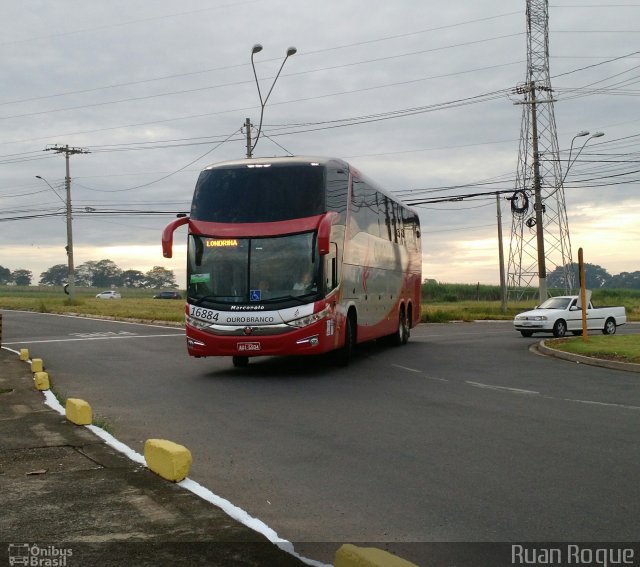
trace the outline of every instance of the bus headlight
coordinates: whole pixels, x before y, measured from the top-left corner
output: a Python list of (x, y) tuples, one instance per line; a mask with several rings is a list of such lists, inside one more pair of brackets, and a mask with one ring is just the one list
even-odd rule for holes
[(205, 329), (211, 326), (211, 322), (207, 322), (193, 317), (191, 316), (187, 316), (186, 318), (186, 322), (193, 327), (199, 329)]
[(324, 309), (316, 313), (293, 320), (288, 322), (289, 325), (299, 328), (305, 327), (317, 322), (326, 317), (329, 311), (329, 306), (326, 306)]

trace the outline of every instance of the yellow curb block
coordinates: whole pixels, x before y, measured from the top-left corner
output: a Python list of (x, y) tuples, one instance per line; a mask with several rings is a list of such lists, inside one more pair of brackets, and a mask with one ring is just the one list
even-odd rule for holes
[(66, 411), (66, 419), (77, 425), (89, 425), (92, 421), (92, 410), (90, 405), (85, 401), (80, 399), (70, 398), (67, 399), (65, 407)]
[(144, 456), (149, 469), (168, 481), (178, 482), (184, 479), (188, 474), (192, 459), (191, 453), (186, 447), (167, 440), (159, 439), (149, 439), (145, 442), (144, 449)]
[(19, 352), (19, 360), (22, 361), (28, 361), (29, 359), (29, 350), (26, 348), (21, 348)]
[(337, 550), (335, 558), (334, 567), (417, 567), (415, 564), (406, 560), (379, 549), (358, 547), (351, 544), (344, 544)]
[(34, 373), (38, 372), (42, 372), (44, 369), (43, 360), (40, 358), (33, 358), (31, 362), (31, 371)]
[(34, 383), (37, 390), (44, 391), (50, 389), (50, 385), (48, 373), (43, 371), (41, 372), (34, 372)]

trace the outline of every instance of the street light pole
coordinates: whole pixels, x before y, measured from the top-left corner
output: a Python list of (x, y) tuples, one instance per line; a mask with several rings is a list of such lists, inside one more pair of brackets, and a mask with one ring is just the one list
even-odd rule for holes
[(254, 55), (262, 51), (263, 47), (261, 44), (255, 44), (252, 49), (251, 56), (251, 63), (257, 87), (261, 105), (260, 119), (255, 141), (251, 146), (250, 124), (250, 120), (247, 118), (245, 122), (245, 126), (247, 129), (247, 158), (251, 158), (254, 150), (257, 144), (261, 134), (262, 125), (265, 107), (276, 83), (287, 60), (290, 56), (294, 55), (298, 50), (294, 47), (290, 47), (287, 49), (285, 57), (264, 100), (263, 100), (254, 62)]
[[(605, 135), (604, 132), (596, 132), (591, 136), (589, 131), (581, 131), (572, 138), (567, 165), (565, 172), (562, 178), (561, 183), (546, 197), (548, 198), (554, 195), (558, 191), (560, 187), (563, 187), (568, 174), (570, 169), (576, 161), (579, 156), (588, 143), (591, 139), (601, 137)], [(571, 156), (575, 140), (579, 137), (584, 137), (589, 136), (585, 141), (577, 153), (575, 157), (571, 161)]]

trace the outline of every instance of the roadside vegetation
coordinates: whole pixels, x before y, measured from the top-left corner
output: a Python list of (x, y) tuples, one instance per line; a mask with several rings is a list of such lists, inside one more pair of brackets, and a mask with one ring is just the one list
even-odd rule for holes
[(93, 315), (118, 319), (129, 319), (147, 321), (165, 321), (182, 323), (184, 319), (184, 300), (164, 300), (152, 299), (158, 290), (140, 289), (122, 289), (122, 300), (95, 299), (95, 295), (103, 289), (76, 287), (76, 301), (71, 304), (61, 287), (41, 286), (0, 286), (0, 309), (25, 310), (45, 313)]
[[(184, 302), (180, 300), (159, 300), (152, 298), (159, 290), (118, 288), (123, 298), (119, 300), (96, 299), (95, 295), (104, 289), (92, 287), (76, 287), (76, 301), (71, 305), (60, 286), (0, 286), (0, 309), (10, 309), (63, 314), (68, 313), (150, 321), (184, 322)], [(443, 284), (432, 282), (422, 285), (422, 322), (440, 323), (451, 321), (494, 320), (511, 320), (518, 313), (537, 306), (537, 290), (528, 290), (522, 299), (508, 301), (506, 313), (501, 312), (500, 286), (457, 284)], [(626, 290), (598, 289), (593, 292), (592, 302), (597, 306), (612, 305), (625, 306), (629, 320), (640, 321), (640, 290)], [(552, 295), (561, 295), (560, 291), (554, 290)]]
[(594, 335), (588, 337), (588, 341), (585, 342), (582, 337), (577, 337), (561, 339), (546, 340), (545, 345), (550, 348), (584, 356), (589, 356), (601, 359), (633, 363), (640, 364), (640, 340), (637, 335), (616, 335), (610, 336)]
[[(513, 294), (521, 299), (508, 299), (506, 313), (501, 313), (500, 286), (457, 284), (441, 284), (434, 281), (422, 285), (422, 322), (470, 321), (487, 319), (492, 320), (511, 320), (518, 313), (532, 309), (539, 303), (536, 288)], [(595, 306), (625, 306), (629, 321), (640, 321), (640, 290), (593, 289), (592, 301)], [(552, 295), (563, 295), (563, 290), (550, 290)]]

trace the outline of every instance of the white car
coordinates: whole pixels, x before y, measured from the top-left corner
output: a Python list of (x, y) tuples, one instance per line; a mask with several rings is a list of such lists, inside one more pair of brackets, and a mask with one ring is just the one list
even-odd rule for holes
[[(556, 337), (563, 337), (569, 332), (575, 335), (582, 335), (582, 312), (578, 296), (561, 296), (549, 299), (533, 310), (522, 313), (516, 316), (514, 320), (514, 328), (525, 337), (530, 337), (535, 333), (551, 333)], [(588, 330), (599, 330), (606, 335), (611, 335), (615, 333), (618, 326), (625, 324), (627, 320), (626, 312), (624, 307), (603, 307), (597, 308), (592, 305), (591, 301), (587, 300), (587, 306), (586, 317)]]
[(96, 298), (101, 299), (121, 299), (121, 295), (119, 292), (113, 291), (104, 291), (96, 295)]

